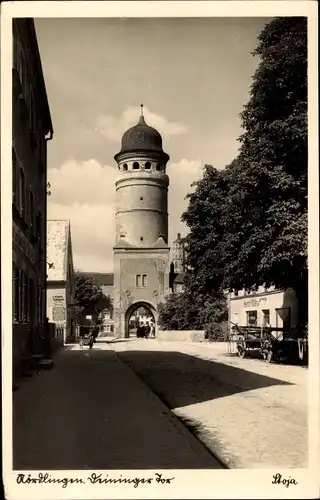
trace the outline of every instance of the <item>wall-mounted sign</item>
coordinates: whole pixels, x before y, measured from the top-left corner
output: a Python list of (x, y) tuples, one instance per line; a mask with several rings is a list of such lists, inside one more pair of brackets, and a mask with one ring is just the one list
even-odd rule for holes
[(66, 318), (65, 309), (64, 307), (56, 306), (58, 307), (53, 307), (52, 312), (52, 317), (54, 322), (61, 322), (65, 321)]
[(267, 301), (267, 299), (266, 297), (262, 297), (258, 299), (256, 298), (249, 299), (244, 301), (244, 307), (258, 307), (262, 305), (265, 305)]
[(61, 295), (55, 295), (57, 296), (53, 296), (53, 302), (56, 303), (60, 304), (64, 302), (64, 297)]

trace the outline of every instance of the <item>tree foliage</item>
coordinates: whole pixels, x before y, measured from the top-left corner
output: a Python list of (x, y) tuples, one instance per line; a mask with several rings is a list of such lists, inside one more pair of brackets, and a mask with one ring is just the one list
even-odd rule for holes
[(239, 139), (240, 143), (239, 155), (229, 166), (220, 171), (211, 166), (205, 165), (202, 178), (195, 184), (195, 191), (188, 195), (189, 205), (182, 218), (190, 230), (187, 240), (187, 264), (186, 289), (194, 298), (198, 292), (203, 297), (221, 295), (221, 290), (253, 289), (261, 285), (274, 285), (279, 288), (293, 287), (300, 301), (301, 321), (305, 323), (307, 308), (306, 302), (307, 296), (307, 26), (305, 18), (276, 18), (267, 25), (258, 38), (258, 45), (253, 55), (261, 60), (253, 77), (249, 100), (241, 114), (243, 133)]
[(79, 272), (75, 272), (75, 293), (76, 311), (78, 319), (86, 315), (92, 315), (96, 319), (101, 311), (105, 309), (112, 309), (112, 300), (110, 296), (104, 294), (102, 289), (92, 278), (83, 275)]

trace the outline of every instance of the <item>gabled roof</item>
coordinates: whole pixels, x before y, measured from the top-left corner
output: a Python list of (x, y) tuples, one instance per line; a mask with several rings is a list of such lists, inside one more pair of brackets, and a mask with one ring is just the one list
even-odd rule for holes
[(97, 285), (102, 286), (113, 286), (114, 282), (114, 275), (113, 273), (109, 273), (89, 272), (79, 272), (80, 275), (86, 277), (91, 278)]
[(67, 281), (67, 263), (68, 249), (70, 234), (70, 222), (67, 220), (47, 220), (47, 262), (53, 264), (53, 268), (48, 268), (47, 275), (48, 273), (48, 281)]

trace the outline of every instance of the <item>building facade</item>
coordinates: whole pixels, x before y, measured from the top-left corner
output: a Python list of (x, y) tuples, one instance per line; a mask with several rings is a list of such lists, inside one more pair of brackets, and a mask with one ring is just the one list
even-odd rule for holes
[(57, 336), (61, 336), (64, 343), (74, 340), (75, 336), (75, 289), (73, 257), (70, 224), (68, 220), (47, 220), (47, 261), (49, 266), (48, 270), (47, 285), (47, 316), (50, 322), (55, 323)]
[(46, 314), (46, 275), (47, 271), (46, 254), (47, 143), (53, 136), (53, 130), (38, 46), (34, 23), (33, 19), (13, 18), (12, 110), (12, 183), (13, 269), (12, 292), (13, 302), (13, 366), (14, 370), (20, 363), (21, 359), (40, 352), (43, 347), (42, 339), (45, 333), (44, 325)]
[(131, 128), (123, 134), (121, 151), (115, 157), (119, 171), (119, 176), (116, 182), (116, 240), (114, 248), (114, 315), (115, 335), (121, 337), (129, 337), (129, 320), (135, 310), (142, 306), (150, 310), (156, 320), (158, 304), (164, 301), (165, 296), (169, 294), (169, 261), (168, 228), (167, 195), (169, 183), (166, 167), (169, 157), (162, 149), (162, 138), (158, 131), (147, 125), (142, 114), (137, 125)]
[(259, 287), (258, 291), (249, 293), (243, 290), (239, 291), (237, 294), (233, 293), (229, 295), (229, 307), (230, 329), (235, 324), (242, 326), (270, 326), (276, 328), (283, 328), (285, 329), (296, 328), (298, 324), (298, 302), (294, 291), (290, 289), (284, 290), (278, 290), (272, 287), (267, 289), (263, 287)]

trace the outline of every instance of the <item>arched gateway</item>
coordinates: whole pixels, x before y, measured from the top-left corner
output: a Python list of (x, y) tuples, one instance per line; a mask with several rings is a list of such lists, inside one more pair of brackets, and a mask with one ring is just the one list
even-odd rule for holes
[(137, 304), (145, 304), (147, 308), (151, 309), (156, 319), (158, 306), (169, 292), (169, 262), (168, 229), (167, 196), (169, 181), (166, 171), (166, 166), (169, 156), (162, 150), (162, 138), (158, 131), (146, 124), (142, 112), (138, 124), (127, 131), (123, 134), (121, 151), (115, 157), (119, 171), (119, 176), (116, 182), (116, 242), (114, 248), (114, 320), (115, 336), (124, 337), (128, 335), (128, 313), (133, 311)]
[(155, 306), (149, 302), (145, 301), (135, 301), (130, 305), (126, 311), (125, 316), (125, 337), (129, 339), (130, 333), (130, 320), (133, 316), (140, 308), (144, 308), (145, 309), (150, 313), (151, 321), (154, 325), (156, 332), (157, 326), (158, 315)]

